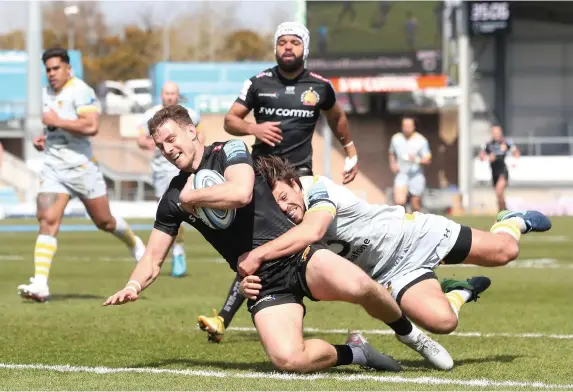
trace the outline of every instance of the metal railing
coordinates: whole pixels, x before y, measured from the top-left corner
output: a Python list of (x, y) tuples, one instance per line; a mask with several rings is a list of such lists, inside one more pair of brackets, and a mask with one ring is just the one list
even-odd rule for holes
[[(152, 180), (150, 166), (150, 156), (138, 149), (133, 142), (111, 142), (93, 141), (93, 151), (104, 176), (113, 184), (113, 188), (110, 192), (110, 198), (114, 200), (121, 200), (130, 199), (138, 201), (147, 199), (146, 186), (152, 187)], [(129, 183), (134, 184), (134, 189), (124, 186), (125, 183)]]

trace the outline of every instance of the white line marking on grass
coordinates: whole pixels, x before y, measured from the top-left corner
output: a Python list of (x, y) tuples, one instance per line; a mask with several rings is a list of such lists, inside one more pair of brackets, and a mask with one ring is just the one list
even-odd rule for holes
[(6, 364), (0, 363), (0, 368), (19, 370), (41, 370), (68, 373), (76, 373), (80, 372), (98, 374), (131, 373), (164, 374), (205, 377), (248, 379), (256, 379), (260, 380), (269, 379), (288, 381), (298, 381), (331, 380), (351, 382), (356, 381), (371, 381), (383, 383), (408, 384), (431, 385), (453, 385), (483, 387), (510, 387), (556, 389), (573, 389), (573, 384), (548, 384), (543, 382), (519, 381), (500, 381), (485, 379), (464, 380), (433, 377), (415, 377), (411, 378), (399, 376), (378, 376), (362, 374), (350, 375), (339, 375), (323, 373), (305, 375), (299, 374), (273, 372), (265, 373), (261, 372), (237, 373), (217, 371), (162, 369), (143, 367), (145, 368), (120, 368), (59, 365), (25, 364)]
[[(472, 337), (490, 338), (495, 337), (520, 338), (538, 338), (561, 339), (569, 340), (573, 338), (573, 334), (557, 334), (535, 333), (501, 333), (503, 332), (496, 333), (468, 332), (454, 332), (443, 336)], [(304, 328), (305, 333), (339, 334), (347, 334), (349, 329), (330, 329), (308, 328)], [(372, 330), (361, 330), (360, 332), (367, 335), (392, 335), (395, 333), (391, 330), (385, 330), (376, 329)], [(256, 329), (252, 327), (230, 327), (226, 330), (232, 331), (247, 332), (256, 332)]]
[(521, 237), (520, 241), (523, 242), (541, 243), (545, 242), (552, 243), (565, 242), (572, 241), (570, 240), (572, 239), (567, 236), (563, 235), (545, 235), (547, 236), (539, 235), (536, 235), (532, 236), (525, 236)]

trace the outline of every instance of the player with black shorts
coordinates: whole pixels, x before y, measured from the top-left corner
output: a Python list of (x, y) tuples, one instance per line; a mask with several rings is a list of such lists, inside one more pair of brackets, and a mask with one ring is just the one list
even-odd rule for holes
[[(252, 152), (253, 157), (278, 156), (289, 161), (297, 170), (301, 176), (312, 175), (312, 137), (321, 113), (324, 113), (330, 127), (343, 147), (347, 155), (343, 177), (343, 184), (351, 182), (358, 172), (357, 161), (357, 151), (351, 139), (347, 117), (338, 103), (332, 86), (328, 80), (319, 75), (305, 69), (304, 64), (309, 52), (309, 33), (305, 26), (292, 22), (287, 22), (278, 26), (275, 35), (275, 54), (278, 65), (266, 70), (245, 81), (241, 92), (225, 118), (225, 130), (235, 136), (255, 135), (256, 139)], [(215, 309), (213, 317), (198, 316), (199, 325), (209, 333), (209, 341), (220, 342), (226, 328), (244, 301), (238, 291), (241, 278), (237, 276), (231, 285), (222, 309), (218, 314)], [(257, 123), (246, 122), (245, 118), (252, 110)]]
[(508, 152), (511, 152), (516, 159), (520, 156), (520, 152), (511, 139), (505, 138), (501, 126), (494, 125), (491, 130), (492, 138), (483, 148), (480, 152), (480, 159), (483, 161), (488, 159), (490, 163), (492, 176), (492, 182), (497, 198), (499, 211), (506, 210), (504, 192), (508, 184), (509, 174), (507, 166), (505, 162), (505, 158)]
[[(276, 204), (271, 189), (261, 176), (255, 176), (252, 159), (245, 144), (238, 139), (206, 146), (200, 141), (187, 109), (177, 104), (161, 109), (147, 124), (157, 146), (165, 157), (182, 172), (172, 180), (159, 203), (155, 223), (144, 255), (135, 268), (125, 288), (107, 299), (103, 305), (120, 305), (137, 300), (141, 291), (149, 286), (159, 275), (161, 267), (183, 221), (195, 227), (221, 255), (235, 272), (241, 255), (286, 233), (293, 225)], [(312, 244), (301, 252), (295, 253), (267, 262), (256, 271), (261, 280), (261, 292), (257, 299), (249, 302), (249, 310), (265, 351), (275, 366), (282, 370), (297, 372), (310, 372), (340, 365), (357, 364), (381, 370), (401, 370), (400, 364), (390, 357), (378, 352), (365, 340), (357, 339), (342, 345), (333, 345), (321, 340), (303, 341), (304, 296), (312, 300), (342, 301), (361, 305), (370, 315), (384, 322), (400, 336), (417, 341), (421, 339), (434, 343), (403, 315), (397, 304), (386, 290), (371, 279), (360, 268), (321, 246)], [(194, 213), (197, 207), (219, 209), (236, 209), (236, 216), (228, 229), (211, 229)], [(203, 169), (213, 170), (226, 178), (224, 183), (200, 189), (190, 186), (191, 174)]]

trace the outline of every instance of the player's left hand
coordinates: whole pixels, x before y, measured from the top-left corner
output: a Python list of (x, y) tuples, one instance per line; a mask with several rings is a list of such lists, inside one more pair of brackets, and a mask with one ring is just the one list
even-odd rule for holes
[(124, 304), (128, 302), (134, 302), (139, 298), (137, 293), (133, 289), (129, 288), (124, 288), (108, 298), (103, 304), (103, 306), (116, 305), (120, 305)]
[(251, 275), (255, 273), (259, 268), (262, 262), (262, 258), (257, 255), (256, 249), (251, 251), (247, 252), (240, 256), (238, 260), (237, 271), (239, 275), (243, 277)]
[(50, 110), (48, 111), (43, 113), (42, 120), (43, 124), (47, 126), (52, 126), (56, 128), (60, 118), (54, 110)]

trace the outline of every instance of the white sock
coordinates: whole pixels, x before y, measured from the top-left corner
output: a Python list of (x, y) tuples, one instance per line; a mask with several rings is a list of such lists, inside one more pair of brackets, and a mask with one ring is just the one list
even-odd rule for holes
[(124, 236), (129, 226), (128, 225), (126, 221), (120, 216), (113, 215), (116, 221), (116, 227), (113, 233), (115, 235), (121, 238)]
[(179, 256), (180, 255), (184, 255), (185, 253), (183, 245), (184, 244), (176, 243), (173, 246), (172, 251), (173, 257)]
[(523, 218), (519, 217), (513, 217), (506, 220), (512, 220), (518, 223), (521, 233), (525, 233), (525, 232), (527, 229), (526, 224)]
[(127, 222), (120, 216), (113, 215), (116, 221), (116, 225), (115, 229), (112, 234), (126, 244), (128, 248), (133, 249), (136, 245), (136, 237), (130, 228)]

